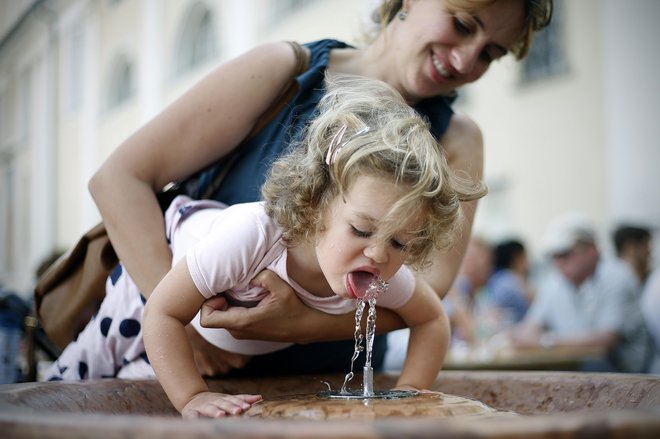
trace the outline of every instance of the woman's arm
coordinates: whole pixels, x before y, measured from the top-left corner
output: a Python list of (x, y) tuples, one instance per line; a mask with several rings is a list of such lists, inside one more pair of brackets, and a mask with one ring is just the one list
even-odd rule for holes
[[(483, 140), (480, 129), (472, 119), (462, 113), (455, 113), (452, 118), (446, 133), (440, 140), (447, 156), (449, 166), (453, 171), (475, 180), (481, 180), (483, 176)], [(421, 275), (442, 299), (447, 294), (454, 281), (466, 250), (471, 233), (478, 201), (462, 202), (463, 216), (464, 216), (458, 240), (451, 250), (442, 253), (437, 252), (434, 258), (432, 267), (424, 271)]]
[(406, 357), (401, 373), (397, 382), (396, 388), (421, 390), (430, 387), (435, 380), (444, 360), (448, 348), (450, 330), (448, 320), (441, 303), (435, 292), (428, 285), (418, 282), (413, 296), (408, 303), (398, 310), (400, 314), (410, 328), (410, 335)]
[[(291, 287), (274, 273), (266, 270), (257, 275), (251, 283), (269, 291), (268, 295), (254, 308), (233, 307), (226, 309), (224, 299), (218, 298), (211, 299), (202, 306), (201, 315), (201, 324), (206, 327), (221, 327), (231, 330), (231, 335), (238, 339), (256, 339), (272, 341), (286, 341), (305, 344), (313, 342), (349, 339), (354, 336), (354, 313), (339, 315), (333, 315), (308, 307), (301, 302)], [(378, 317), (377, 332), (380, 334), (405, 327), (404, 320), (395, 312), (388, 309), (378, 308)]]
[(116, 252), (142, 293), (148, 297), (171, 266), (171, 255), (165, 239), (163, 217), (155, 195), (167, 183), (182, 179), (220, 158), (240, 144), (260, 116), (290, 82), (290, 78), (295, 66), (295, 56), (287, 43), (274, 43), (258, 47), (216, 69), (117, 148), (101, 166), (89, 183), (89, 188), (102, 216)]
[(199, 292), (193, 282), (184, 257), (158, 285), (147, 302), (145, 309), (143, 323), (145, 349), (160, 383), (174, 406), (187, 419), (201, 416), (214, 417), (241, 413), (249, 408), (250, 404), (261, 399), (260, 395), (228, 395), (209, 392), (208, 387), (197, 370), (192, 349), (185, 328), (204, 302), (204, 298)]

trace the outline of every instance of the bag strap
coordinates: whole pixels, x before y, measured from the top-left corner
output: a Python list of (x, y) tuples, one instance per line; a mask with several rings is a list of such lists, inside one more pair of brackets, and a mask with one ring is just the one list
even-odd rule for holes
[[(296, 59), (296, 67), (290, 84), (260, 117), (246, 138), (241, 144), (254, 138), (291, 100), (298, 93), (299, 85), (296, 78), (308, 69), (309, 59), (308, 53), (304, 46), (294, 41), (285, 41), (290, 45), (294, 52)], [(225, 158), (221, 169), (207, 187), (201, 198), (206, 199), (211, 198), (220, 186), (225, 177), (240, 155), (240, 145)]]

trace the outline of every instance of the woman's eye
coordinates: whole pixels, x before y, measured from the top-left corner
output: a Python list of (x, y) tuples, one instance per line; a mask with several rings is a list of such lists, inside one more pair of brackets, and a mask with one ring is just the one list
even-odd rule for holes
[(459, 18), (455, 16), (454, 15), (453, 20), (454, 26), (457, 32), (462, 35), (467, 35), (471, 33), (471, 30), (469, 26), (464, 21)]
[(361, 238), (367, 238), (371, 237), (372, 233), (370, 232), (361, 230), (351, 225), (351, 229), (353, 234)]
[(494, 56), (491, 55), (488, 51), (484, 50), (479, 54), (479, 58), (484, 62), (488, 64), (492, 62), (494, 60)]
[(482, 51), (479, 56), (485, 62), (489, 63), (501, 58), (507, 54), (507, 50), (499, 45), (488, 44)]

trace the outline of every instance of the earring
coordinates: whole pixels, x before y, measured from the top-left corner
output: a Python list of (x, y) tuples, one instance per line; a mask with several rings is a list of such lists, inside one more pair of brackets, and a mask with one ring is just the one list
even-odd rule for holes
[(404, 21), (407, 17), (407, 12), (403, 11), (400, 11), (397, 15), (397, 16), (400, 21)]

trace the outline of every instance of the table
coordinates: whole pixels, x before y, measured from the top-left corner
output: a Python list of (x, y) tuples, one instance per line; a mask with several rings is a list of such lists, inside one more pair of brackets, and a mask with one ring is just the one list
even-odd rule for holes
[(551, 348), (519, 348), (507, 347), (495, 351), (484, 348), (478, 348), (467, 352), (450, 349), (442, 369), (449, 370), (549, 370), (578, 371), (585, 362), (601, 360), (606, 356), (606, 349), (593, 347), (556, 346)]

